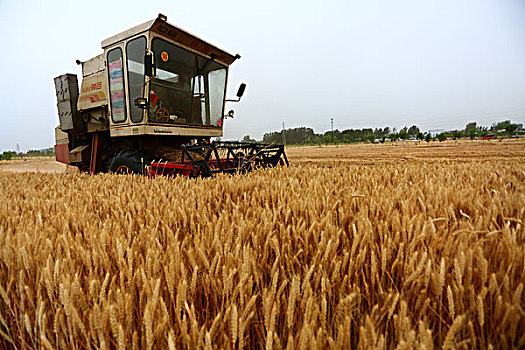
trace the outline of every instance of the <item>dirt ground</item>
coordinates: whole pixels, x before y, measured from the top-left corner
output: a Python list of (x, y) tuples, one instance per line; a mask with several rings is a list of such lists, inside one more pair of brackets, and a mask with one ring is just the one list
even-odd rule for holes
[(354, 164), (374, 164), (388, 162), (408, 161), (412, 162), (441, 161), (490, 161), (496, 159), (514, 160), (520, 162), (525, 161), (525, 138), (516, 139), (494, 140), (489, 141), (467, 140), (436, 142), (438, 141), (428, 143), (424, 141), (418, 142), (409, 141), (387, 142), (383, 144), (353, 144), (334, 146), (309, 146), (287, 147), (286, 153), (290, 163), (294, 165), (324, 162), (346, 162)]
[(6, 161), (4, 160), (0, 161), (0, 171), (15, 172), (28, 172), (51, 173), (65, 173), (67, 165), (57, 162), (54, 157), (28, 157), (30, 158), (17, 159)]
[[(346, 162), (360, 164), (372, 164), (380, 162), (415, 161), (443, 160), (466, 161), (476, 160), (481, 161), (499, 159), (509, 159), (521, 162), (525, 160), (525, 139), (508, 139), (500, 141), (495, 140), (487, 141), (472, 141), (468, 140), (437, 142), (387, 142), (383, 144), (356, 144), (333, 146), (292, 146), (286, 148), (286, 152), (292, 166), (303, 164), (323, 162)], [(69, 167), (64, 164), (55, 161), (54, 157), (33, 157), (22, 159), (17, 159), (9, 161), (0, 161), (0, 171), (19, 172), (63, 173), (68, 172), (76, 172), (76, 168)]]

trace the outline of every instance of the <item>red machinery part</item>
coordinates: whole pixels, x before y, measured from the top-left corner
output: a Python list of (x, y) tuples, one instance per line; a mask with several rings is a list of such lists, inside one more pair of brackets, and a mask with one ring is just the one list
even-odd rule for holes
[(65, 164), (69, 164), (70, 162), (69, 152), (69, 148), (67, 143), (63, 144), (58, 144), (54, 146), (57, 161)]
[(260, 168), (288, 165), (288, 160), (287, 160), (283, 145), (278, 145), (259, 143), (231, 142), (215, 142), (193, 145), (183, 145), (181, 161), (177, 162), (152, 162), (149, 166), (147, 171), (150, 176), (166, 175), (171, 176), (180, 175), (194, 177), (211, 177), (215, 174), (220, 173), (245, 173)]
[(157, 176), (161, 175), (168, 176), (172, 175), (193, 176), (194, 169), (191, 162), (184, 163), (164, 162), (157, 163), (152, 161), (148, 168), (148, 172), (150, 176)]

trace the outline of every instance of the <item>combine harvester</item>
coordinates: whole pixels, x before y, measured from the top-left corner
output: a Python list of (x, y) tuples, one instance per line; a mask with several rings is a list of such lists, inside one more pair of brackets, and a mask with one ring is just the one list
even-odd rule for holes
[(212, 176), (216, 173), (228, 173), (245, 172), (255, 169), (288, 164), (283, 145), (237, 142), (212, 142), (210, 138), (223, 136), (224, 119), (234, 115), (234, 111), (224, 112), (225, 102), (239, 102), (247, 85), (241, 83), (235, 100), (226, 100), (228, 67), (241, 56), (234, 56), (168, 23), (166, 16), (160, 15), (155, 19), (137, 26), (102, 41), (104, 53), (84, 62), (76, 61), (83, 66), (80, 94), (76, 74), (65, 74), (55, 78), (55, 84), (60, 125), (55, 129), (56, 144), (55, 148), (57, 161), (75, 166), (92, 174), (104, 172), (146, 174), (154, 175)]

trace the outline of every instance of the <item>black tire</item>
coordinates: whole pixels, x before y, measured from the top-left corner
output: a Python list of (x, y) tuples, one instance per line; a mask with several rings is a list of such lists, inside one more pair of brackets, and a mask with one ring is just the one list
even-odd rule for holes
[(112, 159), (110, 163), (109, 170), (110, 172), (118, 174), (138, 174), (142, 175), (145, 169), (145, 165), (147, 164), (146, 160), (144, 156), (141, 152), (130, 150), (123, 150), (118, 153)]

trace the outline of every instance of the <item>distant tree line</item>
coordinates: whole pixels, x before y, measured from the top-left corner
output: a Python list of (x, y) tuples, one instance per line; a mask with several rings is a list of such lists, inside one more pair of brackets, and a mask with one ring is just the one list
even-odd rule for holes
[[(517, 134), (519, 125), (515, 123), (511, 123), (509, 120), (493, 123), (491, 127), (478, 126), (476, 122), (469, 122), (463, 130), (456, 130), (448, 132), (443, 132), (435, 136), (440, 141), (450, 138), (456, 140), (465, 137), (472, 139), (480, 138), (483, 139), (501, 137), (511, 137)], [(518, 133), (522, 134), (523, 132)]]
[(11, 160), (12, 158), (17, 156), (17, 153), (13, 151), (5, 151), (1, 154), (0, 155), (0, 160)]
[(52, 148), (46, 148), (48, 149), (36, 150), (28, 150), (27, 152), (5, 151), (0, 154), (0, 160), (10, 160), (14, 158), (28, 157), (47, 156), (51, 156), (55, 155), (54, 149)]
[(285, 142), (288, 144), (310, 144), (333, 143), (342, 143), (365, 142), (363, 141), (373, 142), (379, 139), (385, 140), (391, 132), (389, 127), (372, 129), (373, 128), (337, 130), (316, 134), (311, 128), (301, 127), (302, 128), (287, 129), (283, 131), (272, 132), (264, 134), (263, 138), (263, 142), (272, 143), (281, 143)]
[[(518, 128), (518, 124), (513, 124), (509, 120), (495, 123), (490, 127), (478, 126), (476, 122), (469, 122), (463, 130), (456, 130), (443, 132), (436, 134), (431, 134), (428, 132), (422, 132), (417, 125), (406, 126), (399, 130), (388, 127), (371, 129), (373, 128), (353, 129), (327, 131), (323, 133), (315, 133), (313, 129), (306, 127), (292, 128), (279, 131), (264, 133), (262, 141), (266, 143), (306, 144), (335, 144), (339, 143), (376, 142), (382, 143), (386, 141), (408, 140), (443, 141), (447, 139), (458, 139), (466, 137), (471, 139), (492, 137), (499, 136), (510, 136), (515, 135)], [(249, 142), (256, 141), (248, 135), (243, 137), (243, 141)]]

